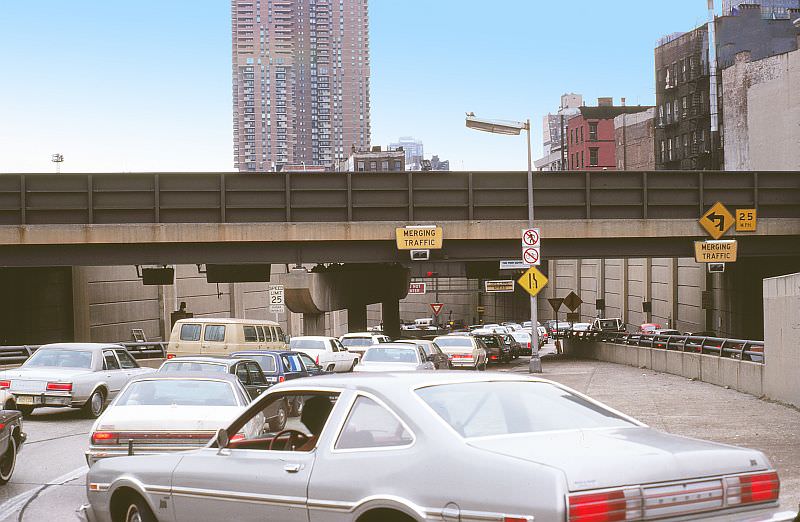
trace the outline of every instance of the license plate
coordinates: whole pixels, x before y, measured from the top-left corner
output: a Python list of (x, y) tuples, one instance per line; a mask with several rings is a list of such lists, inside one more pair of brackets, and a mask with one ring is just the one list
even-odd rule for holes
[(16, 399), (16, 403), (19, 405), (31, 405), (35, 404), (35, 400), (36, 398), (32, 396), (17, 396)]

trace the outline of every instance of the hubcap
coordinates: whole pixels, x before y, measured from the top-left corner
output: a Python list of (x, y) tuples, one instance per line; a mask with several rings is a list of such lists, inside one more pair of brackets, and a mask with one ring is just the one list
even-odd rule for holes
[(103, 403), (103, 399), (102, 395), (98, 392), (93, 395), (91, 399), (91, 409), (94, 414), (99, 414), (101, 411)]
[(130, 506), (129, 506), (126, 518), (126, 522), (142, 522), (142, 518), (137, 506), (135, 504)]
[(4, 455), (0, 456), (0, 476), (3, 480), (7, 480), (14, 468), (16, 453), (15, 443), (10, 439), (9, 441), (10, 443), (6, 452)]

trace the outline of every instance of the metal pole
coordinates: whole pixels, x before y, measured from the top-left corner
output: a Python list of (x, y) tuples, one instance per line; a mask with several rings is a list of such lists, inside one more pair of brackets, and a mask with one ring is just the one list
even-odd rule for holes
[[(538, 305), (536, 296), (532, 296), (530, 301), (531, 331), (531, 358), (529, 364), (529, 373), (542, 373), (542, 368), (539, 353), (538, 320)], [(528, 201), (528, 225), (530, 229), (534, 226), (534, 211), (533, 186), (531, 144), (531, 133), (530, 118), (526, 120), (528, 165), (527, 179)]]

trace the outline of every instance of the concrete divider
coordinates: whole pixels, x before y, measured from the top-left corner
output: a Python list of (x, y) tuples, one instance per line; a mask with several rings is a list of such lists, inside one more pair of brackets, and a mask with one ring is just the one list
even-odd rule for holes
[(565, 340), (565, 353), (575, 356), (647, 368), (660, 372), (669, 373), (703, 381), (720, 386), (726, 386), (759, 397), (764, 393), (763, 364), (711, 355), (601, 342), (593, 342)]

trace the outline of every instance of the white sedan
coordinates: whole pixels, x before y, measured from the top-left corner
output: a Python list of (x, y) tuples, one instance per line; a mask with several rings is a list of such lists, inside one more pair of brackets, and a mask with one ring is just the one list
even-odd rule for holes
[(430, 361), (421, 347), (405, 343), (384, 343), (369, 347), (364, 354), (361, 363), (354, 368), (354, 372), (376, 372), (399, 371), (436, 370), (435, 364)]
[[(133, 454), (155, 454), (204, 447), (220, 427), (224, 427), (243, 412), (249, 401), (249, 396), (235, 376), (221, 373), (206, 374), (196, 373), (160, 373), (132, 380), (122, 391), (118, 397), (96, 421), (90, 431), (90, 446), (85, 456), (90, 466), (102, 458)], [(242, 435), (254, 436), (249, 425), (244, 425)]]

